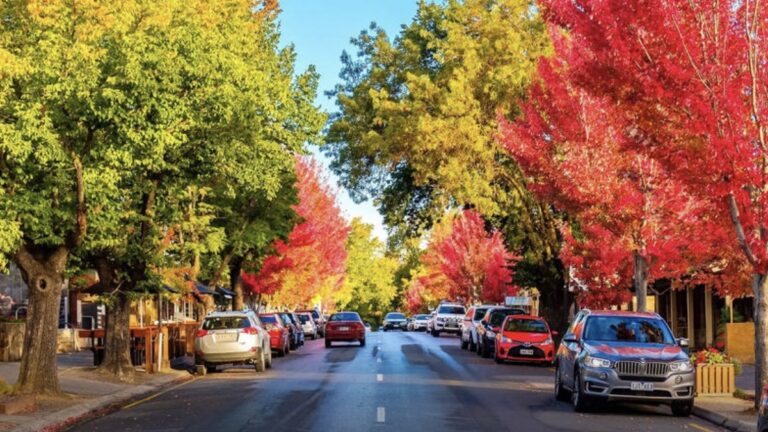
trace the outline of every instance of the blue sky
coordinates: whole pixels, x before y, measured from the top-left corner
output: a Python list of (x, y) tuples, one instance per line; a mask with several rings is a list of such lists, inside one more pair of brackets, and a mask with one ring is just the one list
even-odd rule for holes
[[(332, 100), (325, 96), (324, 92), (334, 87), (339, 81), (338, 75), (341, 68), (340, 55), (345, 49), (351, 53), (355, 52), (349, 43), (350, 38), (359, 34), (361, 30), (367, 29), (371, 22), (375, 22), (391, 36), (399, 32), (401, 25), (410, 22), (417, 8), (417, 0), (282, 0), (280, 4), (282, 11), (280, 16), (282, 45), (294, 44), (297, 55), (297, 70), (303, 71), (310, 65), (315, 65), (320, 77), (317, 103), (327, 112), (335, 112), (335, 106)], [(349, 218), (359, 216), (365, 222), (375, 226), (375, 234), (382, 239), (386, 238), (381, 217), (370, 201), (358, 205), (352, 201), (347, 192), (339, 187), (339, 203), (345, 215)], [(327, 168), (328, 162), (316, 148), (312, 150)], [(335, 183), (335, 177), (327, 170)]]

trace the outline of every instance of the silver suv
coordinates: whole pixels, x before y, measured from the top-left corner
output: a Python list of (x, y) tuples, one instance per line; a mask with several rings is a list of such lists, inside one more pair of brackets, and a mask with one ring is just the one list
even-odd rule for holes
[(195, 340), (195, 360), (203, 373), (216, 371), (217, 366), (225, 364), (252, 364), (257, 372), (261, 372), (272, 366), (272, 359), (269, 334), (264, 329), (257, 315), (253, 311), (240, 312), (230, 311), (228, 312), (214, 312), (205, 317)]
[(459, 334), (461, 330), (460, 325), (466, 312), (465, 306), (458, 304), (443, 303), (438, 306), (432, 319), (429, 326), (431, 331), (432, 336), (437, 337), (443, 332), (447, 332)]
[(689, 416), (693, 410), (694, 392), (694, 368), (683, 348), (689, 346), (686, 339), (676, 340), (667, 324), (658, 314), (620, 311), (605, 311), (593, 312), (585, 310), (579, 313), (563, 339), (556, 356), (555, 393), (557, 399), (563, 401), (570, 399), (576, 411), (587, 411), (604, 403), (616, 401), (670, 405), (674, 416)]

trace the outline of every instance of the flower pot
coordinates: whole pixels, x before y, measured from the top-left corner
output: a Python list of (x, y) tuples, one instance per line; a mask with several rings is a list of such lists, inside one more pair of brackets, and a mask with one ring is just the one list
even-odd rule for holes
[(697, 396), (715, 396), (732, 395), (736, 389), (735, 384), (735, 370), (733, 364), (702, 364), (696, 366), (695, 383)]

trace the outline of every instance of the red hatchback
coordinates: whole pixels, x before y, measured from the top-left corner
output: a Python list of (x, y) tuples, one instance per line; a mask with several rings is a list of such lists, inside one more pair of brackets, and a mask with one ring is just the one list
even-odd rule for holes
[(283, 322), (279, 314), (271, 313), (266, 314), (260, 314), (259, 318), (264, 326), (265, 330), (269, 332), (271, 349), (277, 352), (278, 357), (281, 357), (289, 353), (290, 347), (290, 330)]
[(339, 341), (350, 342), (359, 341), (360, 346), (365, 346), (366, 340), (366, 330), (363, 322), (357, 312), (340, 312), (331, 315), (326, 324), (325, 333), (325, 344), (326, 348), (330, 348), (333, 342), (341, 342)]
[(531, 362), (551, 364), (554, 360), (555, 348), (552, 335), (557, 333), (551, 332), (545, 320), (539, 317), (527, 315), (508, 315), (501, 326), (501, 331), (497, 334), (494, 358), (497, 363), (502, 363), (507, 360), (512, 361)]

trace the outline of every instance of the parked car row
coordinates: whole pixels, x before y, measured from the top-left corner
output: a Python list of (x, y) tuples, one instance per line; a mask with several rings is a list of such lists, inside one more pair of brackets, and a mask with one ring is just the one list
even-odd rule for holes
[(316, 339), (325, 335), (325, 318), (316, 311), (308, 311), (292, 312), (273, 312), (258, 314), (252, 311), (234, 311), (214, 312), (207, 315), (199, 328), (195, 342), (195, 362), (198, 366), (198, 372), (202, 374), (215, 371), (222, 365), (234, 365), (247, 364), (253, 366), (258, 373), (271, 367), (273, 354), (280, 358), (303, 346), (306, 338)]

